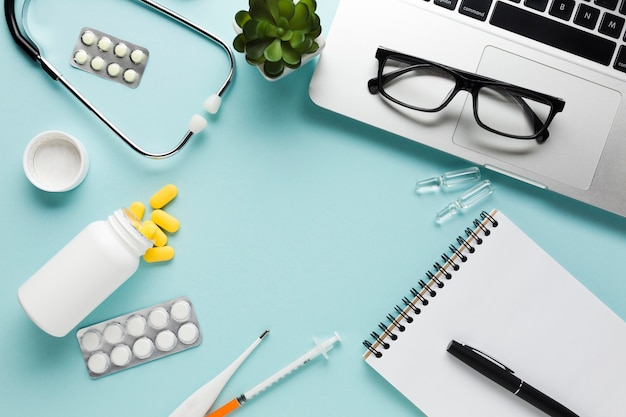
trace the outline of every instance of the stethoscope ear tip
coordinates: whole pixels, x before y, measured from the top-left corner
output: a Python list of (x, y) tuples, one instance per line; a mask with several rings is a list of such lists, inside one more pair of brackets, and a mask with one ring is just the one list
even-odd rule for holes
[(216, 94), (214, 94), (210, 96), (204, 101), (203, 106), (206, 111), (211, 114), (216, 114), (218, 111), (221, 105), (222, 100), (220, 96)]
[(189, 131), (193, 133), (194, 134), (201, 132), (207, 125), (207, 121), (204, 117), (200, 116), (202, 115), (194, 114), (191, 119), (189, 123)]

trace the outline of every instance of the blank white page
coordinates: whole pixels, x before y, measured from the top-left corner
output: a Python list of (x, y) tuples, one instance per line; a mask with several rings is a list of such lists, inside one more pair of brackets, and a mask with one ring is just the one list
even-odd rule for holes
[(453, 277), (448, 281), (438, 273), (434, 275), (446, 285), (440, 289), (431, 281), (437, 293), (435, 297), (427, 296), (429, 304), (423, 307), (418, 300), (413, 300), (421, 309), (421, 314), (416, 314), (408, 308), (404, 311), (414, 319), (410, 324), (400, 314), (397, 319), (406, 329), (402, 332), (392, 323), (387, 329), (399, 337), (394, 342), (388, 335), (383, 338), (390, 348), (384, 349), (380, 342), (373, 343), (373, 349), (383, 354), (378, 358), (368, 350), (364, 356), (366, 362), (430, 417), (540, 416), (544, 414), (464, 364), (445, 350), (452, 339), (483, 351), (515, 371), (516, 375), (581, 416), (612, 417), (623, 414), (626, 409), (626, 323), (599, 300), (504, 215), (494, 210), (491, 214), (498, 224), (495, 228), (488, 218), (480, 222), (492, 232), (488, 236), (478, 227), (476, 234), (484, 241), (479, 246), (471, 236), (467, 241), (477, 250), (471, 255), (466, 247), (461, 251), (469, 258), (463, 264), (456, 255), (451, 257), (461, 268), (456, 272), (448, 268)]

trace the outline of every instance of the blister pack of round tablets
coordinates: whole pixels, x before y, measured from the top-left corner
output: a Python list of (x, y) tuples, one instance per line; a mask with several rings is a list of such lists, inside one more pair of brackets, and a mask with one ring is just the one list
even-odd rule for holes
[(201, 343), (202, 337), (193, 305), (186, 297), (180, 297), (175, 299), (79, 329), (76, 334), (90, 378), (97, 378), (148, 362), (197, 346)]
[(72, 66), (107, 79), (113, 80), (132, 88), (136, 88), (139, 84), (149, 57), (149, 53), (147, 49), (130, 42), (126, 41), (89, 27), (84, 27), (81, 32), (76, 42), (70, 62)]

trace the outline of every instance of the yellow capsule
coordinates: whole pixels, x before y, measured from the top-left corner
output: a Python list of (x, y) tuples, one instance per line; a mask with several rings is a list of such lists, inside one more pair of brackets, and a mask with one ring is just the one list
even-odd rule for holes
[(152, 208), (157, 209), (161, 209), (171, 201), (177, 196), (178, 190), (176, 186), (172, 184), (167, 184), (154, 194), (150, 199), (150, 204)]
[(145, 253), (143, 257), (145, 261), (151, 263), (158, 262), (162, 262), (171, 260), (174, 256), (174, 250), (172, 246), (163, 246), (161, 247), (153, 247), (148, 249)]
[(166, 245), (168, 241), (168, 238), (166, 234), (159, 227), (155, 225), (156, 229), (152, 239), (156, 247), (161, 247)]
[(158, 209), (152, 212), (151, 216), (152, 220), (157, 225), (166, 231), (172, 233), (177, 231), (180, 227), (180, 222), (174, 217), (162, 210)]
[(155, 234), (158, 227), (154, 222), (150, 220), (145, 220), (141, 225), (139, 229), (140, 232), (148, 239), (152, 240)]
[(137, 219), (142, 220), (143, 216), (145, 212), (145, 207), (143, 203), (139, 202), (134, 202), (130, 205), (129, 210)]

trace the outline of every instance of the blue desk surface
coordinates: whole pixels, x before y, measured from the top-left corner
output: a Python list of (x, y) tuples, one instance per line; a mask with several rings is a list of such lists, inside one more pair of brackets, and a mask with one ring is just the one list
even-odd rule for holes
[[(622, 318), (626, 318), (626, 284), (623, 259), (626, 252), (626, 219), (492, 173), (484, 174), (495, 183), (494, 196), (442, 226), (434, 225), (433, 214), (457, 196), (454, 192), (418, 197), (412, 190), (416, 180), (467, 166), (465, 162), (320, 109), (310, 102), (307, 91), (314, 62), (278, 82), (269, 83), (237, 53), (237, 75), (218, 115), (209, 117), (209, 127), (177, 156), (163, 161), (148, 160), (134, 153), (19, 51), (4, 28), (0, 35), (2, 62), (0, 116), (3, 235), (1, 242), (3, 288), (0, 305), (0, 402), (6, 416), (167, 416), (189, 394), (224, 368), (267, 327), (272, 332), (225, 387), (217, 405), (243, 392), (312, 347), (314, 337), (323, 339), (338, 331), (343, 340), (326, 361), (320, 357), (235, 413), (243, 416), (421, 416), (418, 411), (362, 361), (363, 341), (377, 324), (481, 210), (501, 209)], [(89, 379), (73, 332), (63, 338), (50, 337), (32, 324), (19, 307), (15, 293), (20, 285), (85, 225), (137, 200), (146, 202), (152, 193), (168, 182), (177, 184), (181, 193), (167, 209), (181, 220), (181, 230), (169, 239), (178, 254), (167, 264), (142, 264), (138, 272), (81, 323), (87, 325), (182, 295), (190, 297), (196, 307), (204, 335), (200, 347), (97, 380)], [(165, 149), (180, 138), (191, 114), (202, 111), (201, 102), (218, 88), (228, 68), (223, 51), (132, 1), (31, 2), (30, 29), (48, 58), (136, 141), (155, 150)], [(80, 139), (88, 150), (92, 166), (82, 186), (70, 192), (56, 195), (40, 191), (29, 183), (22, 170), (22, 155), (27, 142), (40, 131), (63, 130)], [(142, 84), (134, 91), (72, 68), (67, 61), (82, 26), (90, 26), (149, 48), (151, 56)], [(247, 1), (168, 0), (163, 3), (232, 42), (232, 17)], [(329, 29), (338, 0), (320, 0), (318, 8), (325, 30)]]

